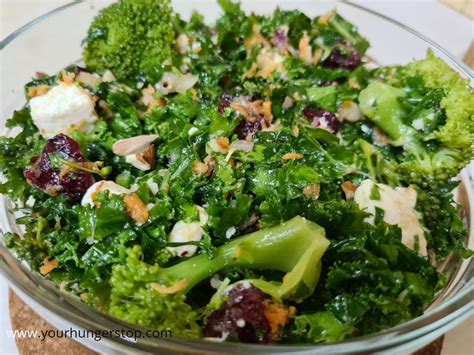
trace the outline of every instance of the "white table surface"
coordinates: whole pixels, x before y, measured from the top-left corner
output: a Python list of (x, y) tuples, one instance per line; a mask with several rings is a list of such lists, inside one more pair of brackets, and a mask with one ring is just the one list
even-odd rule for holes
[[(474, 35), (474, 23), (468, 19), (435, 0), (357, 0), (363, 5), (393, 18), (419, 31), (439, 44), (461, 59), (468, 49)], [(63, 4), (71, 2), (67, 0), (0, 0), (0, 36), (2, 40), (16, 29), (43, 14)], [(473, 317), (448, 333), (445, 338), (442, 355), (474, 355), (474, 319)], [(8, 303), (8, 284), (0, 273), (0, 354), (18, 354), (14, 339), (7, 337), (8, 332), (11, 328)], [(445, 26), (439, 24), (450, 24)]]

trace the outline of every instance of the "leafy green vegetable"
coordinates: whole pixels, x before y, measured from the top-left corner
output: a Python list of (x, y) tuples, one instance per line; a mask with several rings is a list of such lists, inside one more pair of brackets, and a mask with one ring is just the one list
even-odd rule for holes
[[(346, 336), (351, 336), (369, 334), (410, 319), (422, 313), (423, 307), (429, 303), (438, 287), (442, 287), (442, 280), (427, 260), (401, 243), (399, 228), (381, 223), (376, 226), (365, 225), (363, 229), (346, 238), (332, 243), (322, 261), (327, 268), (323, 270), (320, 286), (325, 310), (320, 306), (315, 307), (321, 311), (297, 316), (291, 330), (294, 339), (318, 342), (340, 340)], [(321, 288), (321, 282), (325, 282), (325, 288)]]
[(128, 218), (125, 212), (123, 200), (121, 196), (109, 196), (108, 193), (100, 193), (95, 199), (96, 203), (100, 204), (100, 208), (92, 207), (78, 208), (79, 224), (81, 228), (79, 232), (82, 238), (86, 239), (89, 238), (93, 240), (101, 240), (111, 234), (115, 234), (123, 229), (124, 225), (128, 222)]
[(316, 87), (308, 88), (307, 91), (308, 99), (318, 104), (322, 108), (331, 111), (336, 111), (337, 88), (333, 86), (329, 86), (327, 87)]
[(24, 109), (19, 111), (15, 111), (13, 117), (7, 121), (6, 127), (10, 129), (18, 129), (22, 131), (14, 138), (4, 137), (0, 137), (0, 171), (4, 176), (6, 180), (0, 183), (0, 193), (9, 195), (15, 202), (18, 198), (22, 201), (26, 201), (28, 195), (32, 193), (31, 188), (23, 177), (22, 169), (28, 165), (31, 158), (38, 154), (43, 141), (39, 135), (37, 129), (32, 123), (30, 114), (28, 109)]
[(331, 25), (342, 37), (348, 41), (361, 53), (365, 53), (369, 45), (368, 41), (359, 34), (353, 24), (352, 24), (344, 19), (338, 14), (335, 12), (333, 12), (328, 21), (329, 25)]
[(302, 315), (295, 317), (295, 329), (292, 330), (292, 335), (301, 341), (309, 341), (313, 343), (327, 342), (331, 342), (343, 340), (350, 330), (350, 328), (343, 323), (341, 323), (332, 313), (325, 311), (327, 312), (320, 312), (309, 315)]

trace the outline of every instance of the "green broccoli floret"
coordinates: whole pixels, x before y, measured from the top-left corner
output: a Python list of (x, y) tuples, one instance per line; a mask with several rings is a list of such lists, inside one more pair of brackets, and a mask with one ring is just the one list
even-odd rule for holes
[(453, 251), (463, 258), (468, 258), (474, 256), (474, 251), (466, 248), (466, 241), (468, 237), (468, 232), (458, 212), (459, 206), (453, 204), (452, 189), (457, 186), (457, 182), (451, 182), (446, 185), (438, 187), (435, 191), (430, 191), (418, 190), (417, 209), (422, 212), (424, 224), (427, 228), (427, 236), (432, 248), (434, 249), (437, 261), (442, 261)]
[[(469, 126), (471, 118), (464, 115), (452, 117), (448, 116), (446, 124), (440, 128), (434, 136), (425, 136), (412, 126), (405, 123), (404, 118), (409, 114), (401, 104), (401, 99), (405, 94), (405, 90), (380, 82), (371, 82), (359, 95), (359, 103), (362, 114), (371, 120), (384, 132), (388, 135), (394, 145), (403, 147), (404, 153), (400, 161), (395, 168), (401, 180), (407, 183), (413, 183), (423, 186), (433, 186), (438, 183), (444, 183), (450, 178), (456, 175), (469, 161), (473, 155), (472, 148), (461, 143), (457, 144), (446, 144), (451, 130), (450, 122), (455, 121), (454, 125)], [(442, 140), (435, 137), (441, 134), (446, 138)], [(468, 89), (464, 87), (464, 91), (470, 93)], [(453, 134), (453, 140), (457, 140)]]
[(156, 265), (150, 265), (142, 261), (143, 256), (139, 245), (127, 250), (128, 254), (126, 264), (114, 266), (110, 282), (111, 288), (109, 313), (113, 316), (133, 324), (148, 328), (161, 329), (169, 329), (173, 331), (173, 335), (178, 335), (190, 337), (199, 337), (200, 328), (197, 323), (198, 315), (189, 304), (185, 304), (185, 294), (159, 294), (149, 285), (160, 272), (160, 267)]
[[(129, 255), (126, 264), (114, 266), (111, 279), (110, 314), (121, 319), (146, 327), (170, 327), (176, 335), (197, 336), (197, 315), (185, 301), (186, 293), (199, 283), (225, 268), (241, 267), (260, 270), (277, 270), (287, 273), (281, 282), (271, 282), (260, 279), (248, 279), (249, 282), (276, 300), (289, 299), (299, 301), (311, 295), (316, 287), (321, 269), (321, 258), (329, 244), (322, 227), (301, 217), (297, 216), (281, 225), (258, 231), (237, 239), (217, 248), (212, 259), (204, 254), (194, 257), (167, 268), (161, 268), (157, 265), (149, 265), (141, 261), (141, 249), (138, 245), (129, 250)], [(183, 315), (176, 318), (176, 314)]]
[(104, 9), (97, 15), (89, 28), (87, 36), (84, 40), (83, 56), (85, 63), (90, 70), (101, 73), (108, 69), (119, 79), (132, 79), (142, 72), (149, 75), (167, 59), (171, 58), (174, 35), (173, 27), (174, 15), (168, 0), (121, 0)]
[(469, 86), (468, 79), (464, 80), (442, 60), (434, 55), (429, 49), (426, 59), (413, 62), (407, 65), (404, 71), (404, 75), (409, 76), (421, 76), (425, 86), (430, 89), (443, 89), (444, 95), (440, 102), (440, 107), (445, 110), (447, 118), (446, 124), (434, 132), (433, 136), (445, 145), (452, 148), (467, 148), (471, 147), (474, 141), (474, 96), (472, 91)]

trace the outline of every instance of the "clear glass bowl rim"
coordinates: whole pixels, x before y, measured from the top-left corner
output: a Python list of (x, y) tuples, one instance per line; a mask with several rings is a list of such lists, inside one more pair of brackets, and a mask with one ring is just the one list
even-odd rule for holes
[[(276, 353), (306, 352), (310, 353), (316, 351), (324, 353), (364, 353), (387, 350), (424, 337), (435, 338), (470, 316), (474, 313), (474, 260), (471, 258), (461, 278), (468, 281), (457, 294), (445, 302), (414, 319), (380, 332), (335, 343), (312, 345), (302, 345), (298, 344), (290, 345), (258, 345), (238, 343), (216, 343), (177, 337), (170, 339), (151, 340), (147, 339), (136, 342), (124, 339), (114, 339), (113, 341), (136, 349), (149, 350), (167, 349), (171, 350), (202, 351), (251, 353), (255, 352)], [(83, 304), (72, 297), (59, 291), (57, 287), (34, 274), (22, 266), (22, 270), (32, 280), (48, 292), (52, 292), (65, 301), (65, 305), (55, 303), (43, 293), (36, 293), (16, 279), (7, 263), (0, 259), (0, 270), (12, 285), (35, 302), (75, 325), (85, 329), (103, 330), (114, 329), (142, 329), (113, 318), (93, 309), (88, 310), (83, 314), (78, 310), (83, 308)], [(472, 81), (474, 77), (473, 71), (448, 51), (433, 41), (417, 31), (389, 17), (372, 10), (346, 0), (335, 0), (389, 22), (409, 32), (448, 57), (451, 61), (450, 65)], [(35, 25), (70, 8), (85, 2), (88, 0), (75, 0), (74, 2), (63, 5), (33, 20), (19, 28), (6, 37), (0, 44), (0, 50), (4, 49), (17, 38), (27, 31), (33, 30)], [(472, 216), (474, 208), (474, 201), (472, 192), (468, 196)], [(87, 312), (103, 322), (95, 322), (92, 318), (84, 316)], [(462, 180), (469, 182), (470, 177), (466, 173)], [(0, 242), (0, 248), (6, 250), (4, 245)], [(70, 303), (74, 308), (67, 307)]]

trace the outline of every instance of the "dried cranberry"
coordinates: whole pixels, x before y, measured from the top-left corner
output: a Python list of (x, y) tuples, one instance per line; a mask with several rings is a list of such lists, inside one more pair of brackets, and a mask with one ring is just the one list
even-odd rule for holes
[(237, 337), (241, 342), (252, 343), (267, 343), (271, 341), (271, 327), (264, 313), (266, 296), (257, 288), (247, 285), (241, 284), (232, 288), (228, 294), (228, 299), (221, 309), (213, 312), (206, 318), (202, 333), (206, 337), (221, 338), (227, 334), (232, 337)]
[(63, 173), (52, 167), (49, 155), (56, 153), (63, 159), (72, 162), (81, 163), (86, 161), (81, 151), (79, 146), (74, 140), (63, 134), (58, 134), (47, 142), (40, 156), (35, 157), (31, 160), (32, 166), (24, 169), (24, 175), (30, 185), (42, 190), (53, 197), (61, 194), (75, 201), (79, 200), (85, 192), (94, 182), (92, 174), (79, 170), (63, 171)]
[(77, 65), (75, 66), (74, 67), (74, 73), (77, 77), (81, 72), (84, 72), (89, 73), (89, 71), (85, 68)]
[(315, 108), (311, 107), (307, 107), (302, 112), (305, 117), (311, 122), (311, 126), (327, 130), (331, 133), (336, 134), (340, 129), (340, 122), (334, 114), (329, 111)]
[(288, 44), (288, 37), (287, 37), (285, 29), (279, 27), (279, 28), (276, 29), (273, 35), (273, 42), (279, 50), (286, 48)]
[(224, 94), (221, 94), (218, 107), (218, 112), (222, 114), (223, 114), (226, 108), (230, 107), (230, 105), (233, 101), (234, 100), (233, 96), (230, 95), (226, 93), (222, 93)]
[(349, 70), (353, 70), (360, 65), (362, 58), (361, 54), (351, 45), (345, 41), (341, 41), (331, 52), (329, 56), (324, 63), (326, 67), (331, 68), (340, 68)]
[(246, 139), (247, 135), (252, 135), (256, 132), (261, 130), (262, 128), (262, 123), (263, 119), (262, 118), (258, 118), (253, 122), (248, 121), (245, 119), (241, 120), (237, 126), (235, 130), (235, 132), (239, 138), (240, 139)]

